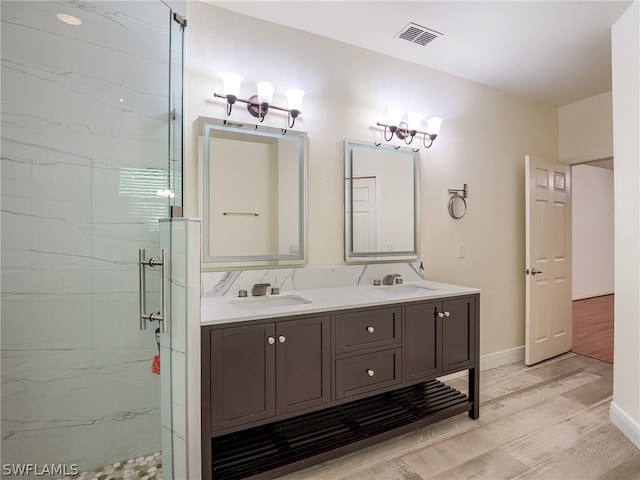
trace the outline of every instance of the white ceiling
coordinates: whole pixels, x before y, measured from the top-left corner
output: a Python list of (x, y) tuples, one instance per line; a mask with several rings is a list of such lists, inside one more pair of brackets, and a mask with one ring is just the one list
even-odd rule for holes
[[(633, 0), (507, 1), (283, 1), (206, 1), (229, 10), (316, 34), (452, 74), (506, 91), (557, 106), (569, 104), (611, 90), (610, 28)], [(410, 22), (444, 34), (424, 46), (394, 38)]]

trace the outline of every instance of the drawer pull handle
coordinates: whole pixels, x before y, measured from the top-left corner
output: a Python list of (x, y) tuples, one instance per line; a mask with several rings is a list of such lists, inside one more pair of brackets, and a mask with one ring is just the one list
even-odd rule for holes
[(275, 338), (271, 336), (269, 336), (267, 340), (268, 344), (273, 345), (275, 342)]
[(367, 375), (371, 377), (373, 377), (375, 373), (374, 370), (370, 369), (367, 370)]
[(373, 326), (369, 326), (368, 325), (367, 330), (369, 333), (374, 333), (375, 329)]
[(285, 343), (286, 339), (285, 336), (281, 335), (278, 338), (279, 342), (281, 343)]

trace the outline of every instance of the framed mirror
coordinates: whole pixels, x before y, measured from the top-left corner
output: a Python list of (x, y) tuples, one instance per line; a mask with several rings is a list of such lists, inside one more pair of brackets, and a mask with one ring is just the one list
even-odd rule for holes
[(306, 185), (307, 133), (253, 125), (248, 125), (222, 120), (200, 117), (201, 167), (200, 211), (203, 219), (203, 267), (258, 266), (284, 266), (304, 263), (306, 247)]
[(344, 147), (345, 169), (345, 261), (351, 262), (392, 261), (418, 259), (419, 231), (418, 200), (418, 175), (419, 155), (411, 149), (402, 147), (397, 149), (391, 146), (345, 139)]

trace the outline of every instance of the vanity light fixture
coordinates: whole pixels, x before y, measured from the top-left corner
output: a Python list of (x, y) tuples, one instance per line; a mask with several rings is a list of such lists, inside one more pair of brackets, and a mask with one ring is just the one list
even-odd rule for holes
[(275, 87), (274, 83), (263, 81), (256, 82), (257, 90), (257, 95), (253, 95), (246, 99), (239, 98), (240, 85), (244, 77), (236, 73), (226, 72), (222, 74), (224, 94), (214, 93), (214, 97), (219, 98), (226, 99), (227, 103), (227, 116), (231, 114), (233, 105), (237, 102), (245, 103), (250, 114), (258, 119), (262, 123), (270, 109), (288, 112), (288, 127), (293, 128), (296, 118), (301, 114), (302, 100), (305, 93), (303, 90), (295, 89), (287, 90), (288, 108), (281, 107), (271, 104)]
[(384, 139), (389, 143), (393, 138), (394, 134), (398, 138), (404, 141), (407, 145), (411, 144), (415, 136), (419, 134), (423, 136), (423, 147), (429, 148), (439, 133), (442, 118), (438, 117), (433, 117), (427, 120), (427, 131), (419, 130), (424, 116), (416, 112), (407, 113), (407, 121), (402, 120), (403, 112), (398, 109), (393, 108), (389, 110), (388, 119), (388, 123), (377, 122), (377, 126), (384, 126)]

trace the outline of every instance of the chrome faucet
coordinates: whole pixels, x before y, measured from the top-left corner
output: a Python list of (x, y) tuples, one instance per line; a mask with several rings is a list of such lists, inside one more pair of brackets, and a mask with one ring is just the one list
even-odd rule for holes
[(388, 274), (383, 277), (382, 282), (383, 285), (392, 285), (396, 283), (402, 283), (402, 279), (400, 274)]
[(270, 283), (258, 283), (253, 285), (252, 290), (251, 292), (252, 296), (262, 296), (266, 295), (267, 291), (267, 289), (270, 285)]

